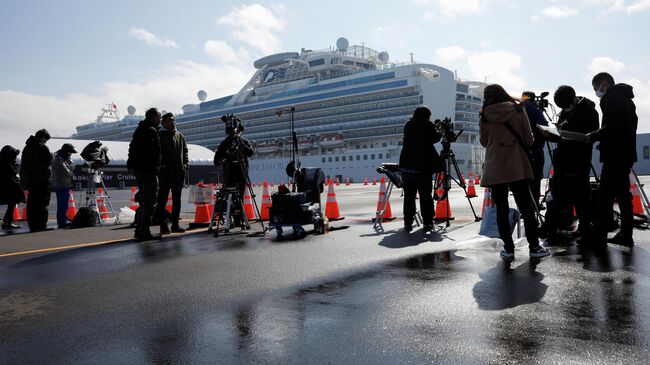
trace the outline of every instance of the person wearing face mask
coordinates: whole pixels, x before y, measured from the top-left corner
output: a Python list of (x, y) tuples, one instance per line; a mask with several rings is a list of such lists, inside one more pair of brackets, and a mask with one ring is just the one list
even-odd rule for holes
[[(581, 237), (589, 239), (592, 235), (593, 221), (590, 191), (590, 173), (592, 154), (592, 144), (564, 139), (545, 133), (546, 138), (558, 144), (553, 153), (554, 170), (552, 190), (553, 201), (546, 215), (546, 220), (542, 230), (546, 232), (551, 240), (556, 239), (558, 230), (563, 228), (561, 222), (562, 212), (567, 210), (571, 212), (574, 205), (579, 221), (578, 231)], [(596, 131), (599, 127), (599, 116), (593, 101), (581, 96), (576, 96), (575, 90), (570, 86), (561, 84), (554, 94), (554, 101), (557, 106), (562, 109), (558, 117), (557, 129), (566, 131), (586, 134)]]
[[(161, 152), (161, 166), (159, 176), (159, 185), (156, 216), (160, 221), (160, 234), (179, 233), (185, 232), (185, 229), (179, 226), (179, 219), (181, 207), (181, 194), (189, 164), (187, 144), (183, 135), (176, 130), (175, 116), (171, 113), (166, 113), (162, 118), (162, 127), (159, 132)], [(164, 216), (167, 199), (171, 189), (172, 198), (171, 231)]]
[(161, 121), (161, 113), (155, 108), (149, 108), (145, 114), (145, 119), (140, 122), (133, 134), (133, 138), (129, 146), (127, 165), (128, 169), (135, 174), (140, 198), (138, 219), (135, 234), (136, 241), (143, 241), (155, 239), (161, 239), (160, 235), (155, 236), (151, 234), (150, 229), (154, 206), (156, 202), (158, 187), (158, 176), (160, 168), (161, 158), (160, 138), (158, 132)]
[(66, 228), (70, 226), (67, 216), (68, 205), (70, 194), (70, 189), (72, 185), (72, 178), (74, 174), (75, 165), (71, 158), (71, 156), (77, 152), (72, 144), (66, 143), (62, 145), (60, 150), (55, 153), (52, 166), (52, 177), (53, 187), (57, 197), (57, 220), (58, 228)]
[[(592, 85), (596, 94), (600, 99), (600, 105), (602, 113), (602, 124), (601, 128), (589, 134), (591, 141), (599, 141), (600, 159), (602, 166), (600, 184), (598, 194), (595, 244), (603, 246), (608, 242), (626, 246), (633, 246), (634, 242), (632, 237), (633, 225), (632, 195), (629, 189), (630, 184), (629, 177), (632, 167), (637, 160), (636, 149), (636, 133), (638, 121), (632, 86), (625, 84), (616, 84), (613, 77), (607, 73), (603, 72), (593, 76)], [(611, 218), (614, 199), (618, 202), (621, 215), (621, 222), (620, 231), (611, 239), (607, 239), (607, 230)]]
[(31, 232), (43, 231), (47, 229), (48, 209), (51, 191), (50, 184), (52, 157), (49, 149), (46, 145), (50, 138), (49, 132), (45, 129), (41, 129), (27, 139), (25, 148), (22, 153), (20, 171), (21, 181), (23, 185), (29, 193), (27, 200), (28, 219), (28, 225)]

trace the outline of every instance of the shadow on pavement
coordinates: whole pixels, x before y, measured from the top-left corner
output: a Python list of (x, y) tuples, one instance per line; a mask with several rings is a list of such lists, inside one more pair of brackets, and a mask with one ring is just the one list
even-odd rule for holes
[(511, 270), (510, 263), (500, 262), (494, 267), (485, 272), (479, 273), (480, 281), (476, 283), (473, 289), (473, 295), (480, 309), (487, 310), (501, 310), (538, 302), (544, 297), (548, 286), (542, 282), (544, 275), (536, 271), (536, 262), (528, 261)]

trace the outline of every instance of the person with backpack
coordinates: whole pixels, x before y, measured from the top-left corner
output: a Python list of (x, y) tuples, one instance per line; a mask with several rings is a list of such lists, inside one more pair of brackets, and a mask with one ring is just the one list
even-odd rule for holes
[(55, 153), (52, 168), (52, 185), (57, 197), (57, 213), (56, 215), (58, 228), (68, 228), (70, 224), (67, 216), (68, 204), (70, 196), (70, 190), (72, 186), (72, 178), (74, 174), (75, 164), (70, 157), (77, 152), (71, 143), (64, 143), (60, 150)]
[(479, 132), (481, 145), (486, 148), (484, 166), (484, 174), (480, 185), (490, 189), (497, 213), (497, 224), (500, 237), (504, 243), (504, 248), (500, 254), (503, 260), (514, 260), (514, 244), (510, 228), (509, 215), (508, 192), (512, 191), (517, 205), (524, 220), (526, 236), (529, 246), (530, 258), (536, 258), (550, 255), (550, 251), (539, 243), (538, 232), (538, 225), (534, 203), (530, 188), (530, 181), (534, 176), (528, 150), (533, 145), (533, 134), (525, 111), (522, 105), (517, 102), (498, 84), (487, 85), (484, 91), (484, 103), (480, 113)]
[(20, 178), (18, 171), (18, 166), (16, 160), (21, 151), (9, 145), (5, 145), (0, 152), (0, 204), (6, 204), (7, 208), (2, 225), (2, 230), (10, 230), (20, 228), (18, 225), (14, 224), (13, 215), (16, 205), (25, 202), (25, 197), (21, 187)]

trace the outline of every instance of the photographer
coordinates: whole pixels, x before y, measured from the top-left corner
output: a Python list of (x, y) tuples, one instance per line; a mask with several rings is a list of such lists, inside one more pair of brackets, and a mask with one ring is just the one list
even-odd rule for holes
[(500, 85), (494, 84), (487, 86), (484, 90), (484, 103), (480, 115), (479, 129), (481, 146), (486, 147), (484, 167), (484, 175), (480, 185), (490, 188), (497, 212), (497, 224), (500, 237), (504, 243), (504, 248), (500, 256), (508, 261), (514, 259), (514, 245), (511, 234), (509, 218), (508, 190), (511, 190), (524, 221), (526, 237), (529, 244), (530, 257), (540, 257), (547, 256), (551, 253), (544, 247), (539, 244), (536, 219), (532, 196), (529, 185), (533, 177), (533, 172), (526, 149), (533, 145), (533, 136), (527, 116), (523, 109)]
[(71, 159), (71, 156), (77, 152), (72, 144), (66, 143), (62, 145), (60, 150), (55, 153), (52, 168), (52, 173), (53, 187), (57, 197), (57, 213), (56, 215), (58, 228), (67, 228), (70, 224), (68, 221), (67, 213), (70, 194), (70, 189), (72, 186), (72, 178), (74, 174), (75, 164)]
[[(547, 213), (544, 229), (549, 235), (549, 239), (553, 239), (561, 227), (562, 211), (570, 211), (574, 205), (579, 221), (578, 231), (582, 237), (590, 237), (592, 233), (592, 227), (590, 175), (592, 152), (592, 144), (564, 139), (545, 133), (548, 139), (558, 144), (553, 152), (554, 172), (552, 190), (553, 201)], [(554, 102), (561, 110), (557, 125), (558, 130), (587, 134), (599, 129), (598, 114), (595, 108), (595, 103), (584, 97), (578, 97), (571, 86), (562, 85), (554, 92)]]
[(430, 120), (431, 112), (426, 106), (416, 108), (411, 119), (405, 124), (404, 131), (403, 145), (399, 161), (400, 169), (402, 173), (404, 197), (404, 230), (411, 231), (416, 209), (415, 203), (416, 193), (420, 198), (420, 207), (425, 231), (429, 231), (433, 228), (434, 210), (434, 204), (432, 194), (432, 175), (443, 170), (442, 161), (434, 146), (441, 138), (434, 125)]
[(241, 197), (246, 187), (248, 172), (248, 158), (253, 155), (254, 150), (250, 142), (245, 138), (241, 136), (243, 129), (238, 119), (233, 116), (222, 117), (226, 125), (225, 131), (227, 136), (220, 144), (214, 156), (214, 162), (215, 166), (222, 166), (223, 170), (223, 181), (225, 187), (236, 187)]
[(137, 241), (142, 241), (154, 239), (161, 239), (161, 236), (155, 236), (151, 234), (150, 229), (153, 210), (156, 200), (158, 188), (158, 175), (160, 167), (161, 154), (160, 151), (160, 140), (158, 132), (159, 126), (161, 122), (161, 113), (155, 108), (149, 108), (145, 114), (145, 119), (140, 122), (133, 134), (132, 140), (130, 143), (127, 164), (128, 169), (135, 174), (139, 192), (141, 199), (135, 237)]
[(13, 216), (14, 210), (17, 204), (25, 201), (25, 196), (21, 187), (20, 176), (18, 172), (18, 166), (16, 159), (21, 152), (9, 145), (5, 145), (0, 151), (0, 205), (7, 204), (7, 210), (4, 216), (2, 227), (3, 230), (10, 230), (20, 228), (13, 222)]
[(534, 177), (531, 184), (531, 190), (535, 203), (539, 209), (541, 205), (539, 201), (541, 186), (541, 182), (544, 172), (543, 172), (545, 160), (544, 155), (544, 149), (545, 139), (537, 125), (547, 126), (548, 122), (544, 116), (542, 111), (536, 103), (536, 96), (534, 92), (528, 91), (522, 92), (521, 100), (526, 112), (533, 135), (533, 143), (531, 150), (533, 154), (534, 160), (532, 164), (533, 173)]
[(27, 139), (25, 148), (23, 149), (20, 168), (21, 181), (26, 187), (29, 194), (27, 198), (28, 219), (28, 225), (31, 232), (43, 231), (47, 229), (48, 207), (50, 200), (51, 191), (50, 184), (52, 157), (49, 149), (46, 145), (50, 138), (49, 132), (45, 129), (41, 129)]
[[(600, 159), (602, 163), (601, 177), (598, 195), (595, 245), (604, 246), (607, 241), (624, 246), (633, 246), (633, 219), (632, 196), (629, 189), (630, 184), (629, 177), (632, 167), (637, 160), (636, 149), (636, 133), (638, 121), (635, 104), (632, 100), (634, 96), (632, 86), (625, 84), (615, 84), (613, 77), (607, 73), (599, 73), (592, 79), (592, 85), (597, 97), (601, 98), (600, 105), (603, 114), (602, 119), (602, 127), (596, 131), (589, 134), (591, 141), (599, 141)], [(607, 240), (607, 229), (611, 220), (614, 198), (618, 203), (621, 215), (621, 229), (611, 240)]]

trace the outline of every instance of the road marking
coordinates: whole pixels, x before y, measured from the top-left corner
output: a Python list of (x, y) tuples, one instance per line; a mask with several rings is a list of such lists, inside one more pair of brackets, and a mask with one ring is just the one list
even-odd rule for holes
[[(123, 238), (125, 239), (120, 239), (94, 242), (78, 244), (73, 245), (59, 246), (40, 249), (24, 251), (12, 252), (10, 253), (0, 254), (0, 258), (39, 253), (55, 251), (77, 248), (97, 246), (115, 243), (119, 243), (134, 240), (134, 238)], [(200, 232), (207, 231), (207, 228), (203, 229), (198, 229), (189, 231), (185, 233), (175, 233), (164, 236), (166, 237), (176, 237)]]

